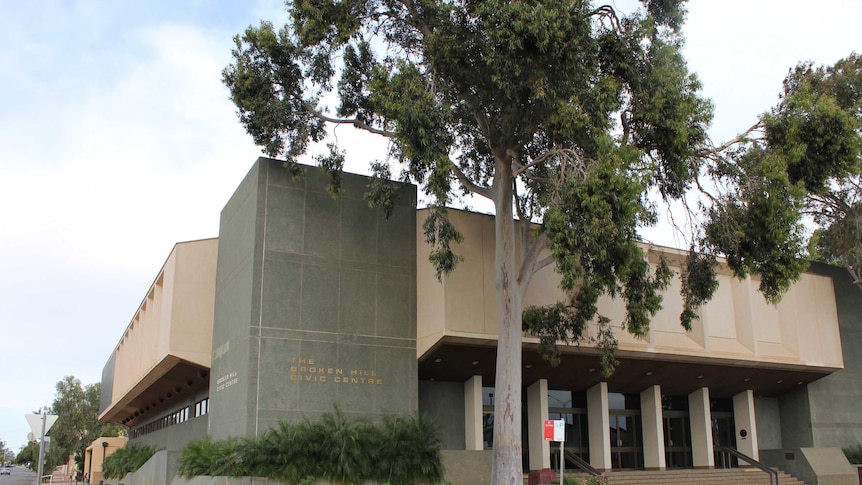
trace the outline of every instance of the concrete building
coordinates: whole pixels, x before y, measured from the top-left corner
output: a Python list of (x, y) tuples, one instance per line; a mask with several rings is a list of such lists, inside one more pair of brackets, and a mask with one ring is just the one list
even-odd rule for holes
[[(428, 259), (421, 223), (427, 212), (416, 209), (416, 188), (402, 183), (392, 218), (385, 220), (362, 200), (368, 179), (345, 173), (343, 194), (335, 200), (327, 192), (325, 175), (310, 167), (303, 179), (292, 179), (279, 161), (259, 159), (223, 209), (218, 239), (177, 243), (104, 367), (100, 420), (128, 425), (130, 441), (175, 451), (195, 437), (255, 436), (279, 421), (315, 418), (339, 405), (346, 414), (378, 419), (382, 414), (421, 412), (434, 416), (441, 426), (449, 481), (459, 482), (462, 470), (479, 470), (480, 483), (491, 461), (497, 319), (493, 283), (493, 217), (455, 210), (450, 216), (465, 238), (456, 251), (465, 259), (455, 272), (438, 283)], [(720, 270), (721, 286), (688, 333), (678, 323), (681, 303), (677, 279), (664, 295), (664, 309), (653, 319), (648, 336), (638, 340), (619, 330), (618, 370), (609, 379), (602, 376), (598, 355), (588, 340), (564, 349), (560, 366), (551, 367), (536, 352), (538, 340), (527, 336), (523, 348), (524, 471), (556, 468), (556, 450), (541, 437), (544, 419), (563, 419), (566, 424), (566, 449), (601, 470), (687, 468), (706, 468), (728, 465), (714, 447), (727, 446), (816, 482), (819, 463), (835, 459), (839, 447), (862, 442), (862, 354), (862, 299), (843, 269), (813, 264), (777, 306), (768, 305), (757, 291), (756, 279), (736, 280), (725, 267)], [(549, 266), (534, 277), (525, 304), (545, 305), (562, 299), (555, 273)], [(652, 262), (663, 256), (677, 269), (685, 253), (667, 248), (644, 247)], [(619, 324), (625, 312), (621, 303), (604, 297), (599, 310)]]
[(102, 470), (102, 466), (106, 458), (110, 456), (117, 450), (124, 447), (127, 442), (127, 438), (123, 437), (101, 437), (92, 442), (86, 449), (83, 464), (83, 468), (85, 476), (85, 481), (92, 484), (98, 484), (104, 482), (105, 478)]

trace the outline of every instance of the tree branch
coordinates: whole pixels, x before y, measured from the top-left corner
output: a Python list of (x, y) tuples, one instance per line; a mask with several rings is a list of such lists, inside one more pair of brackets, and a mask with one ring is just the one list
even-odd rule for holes
[(524, 292), (526, 292), (532, 277), (539, 269), (549, 264), (546, 260), (554, 261), (550, 258), (543, 259), (540, 266), (537, 261), (542, 250), (547, 246), (547, 234), (541, 233), (523, 249), (525, 251), (518, 277), (518, 282)]
[(615, 31), (619, 32), (623, 31), (618, 17), (614, 8), (610, 5), (605, 4), (599, 7), (592, 11), (590, 15), (593, 16), (597, 16), (603, 19), (609, 19), (612, 27)]
[(724, 151), (729, 148), (733, 145), (738, 143), (742, 143), (748, 140), (749, 136), (752, 132), (757, 131), (763, 128), (763, 124), (762, 121), (758, 121), (744, 132), (738, 135), (732, 139), (727, 141), (718, 147), (714, 147), (709, 150), (713, 152), (719, 153)]
[(359, 129), (389, 138), (394, 138), (397, 134), (393, 132), (376, 128), (358, 119), (345, 119), (330, 117), (323, 114), (316, 110), (312, 104), (306, 101), (302, 101), (303, 108), (313, 116), (325, 122), (335, 124), (349, 124)]
[(423, 36), (428, 37), (433, 33), (430, 27), (427, 23), (420, 21), (419, 12), (416, 3), (412, 0), (401, 0), (402, 5), (407, 9), (410, 15), (416, 22), (416, 26), (422, 34)]
[(554, 258), (549, 256), (549, 257), (543, 259), (538, 261), (534, 264), (533, 271), (535, 273), (547, 266), (551, 265), (554, 261)]
[(555, 147), (525, 165), (520, 163), (520, 159), (516, 159), (516, 169), (513, 175), (516, 177), (524, 173), (531, 168), (545, 162), (550, 158), (554, 156), (560, 156), (561, 161), (563, 166), (572, 161), (577, 162), (578, 168), (583, 175), (585, 173), (584, 166), (586, 161), (590, 161), (590, 159), (584, 159), (573, 149)]
[(481, 186), (470, 180), (458, 166), (458, 165), (450, 161), (450, 165), (452, 166), (452, 171), (460, 183), (468, 190), (476, 194), (493, 201), (490, 188)]

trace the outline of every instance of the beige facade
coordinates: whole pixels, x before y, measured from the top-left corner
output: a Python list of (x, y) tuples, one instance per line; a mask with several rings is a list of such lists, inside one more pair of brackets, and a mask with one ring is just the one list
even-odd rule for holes
[[(682, 308), (679, 274), (684, 252), (668, 248), (643, 246), (653, 262), (663, 255), (677, 275), (664, 295), (662, 310), (652, 319), (648, 334), (641, 340), (617, 328), (620, 356), (643, 356), (661, 354), (673, 360), (710, 360), (784, 367), (798, 367), (829, 372), (842, 368), (843, 362), (834, 292), (831, 278), (805, 273), (777, 305), (770, 305), (757, 290), (759, 281), (751, 278), (737, 280), (725, 266), (719, 269), (719, 287), (714, 296), (700, 311), (691, 331), (687, 331), (678, 323)], [(464, 243), (456, 246), (453, 251), (465, 258), (458, 269), (438, 282), (428, 258), (420, 258), (418, 264), (418, 319), (417, 352), (419, 359), (442, 342), (465, 340), (495, 343), (498, 323), (494, 285), (494, 217), (451, 209), (450, 217), (464, 236)], [(551, 304), (565, 299), (559, 287), (559, 280), (551, 264), (535, 275), (525, 299), (525, 306)], [(605, 296), (599, 301), (599, 313), (609, 317), (618, 327), (625, 314), (624, 302)], [(429, 249), (420, 232), (417, 236), (417, 255), (429, 254)], [(595, 324), (581, 344), (581, 348), (591, 348), (589, 338), (598, 335)], [(538, 344), (538, 339), (526, 336), (525, 343)]]
[(133, 426), (137, 421), (148, 419), (146, 415), (160, 413), (185, 397), (208, 387), (208, 374), (211, 360), (216, 261), (218, 239), (207, 239), (176, 244), (164, 264), (113, 352), (113, 365), (107, 367), (102, 383), (104, 397), (109, 397), (110, 403), (100, 415), (100, 420)]
[[(526, 390), (525, 443), (531, 471), (551, 466), (549, 443), (541, 438), (542, 425), (554, 408), (572, 421), (573, 431), (589, 429), (589, 437), (569, 444), (601, 471), (621, 468), (716, 467), (714, 446), (731, 444), (756, 460), (759, 451), (754, 397), (778, 397), (805, 387), (809, 383), (844, 367), (833, 278), (805, 272), (776, 306), (768, 303), (759, 292), (756, 278), (736, 279), (723, 263), (719, 269), (719, 287), (711, 301), (699, 310), (699, 317), (688, 332), (678, 323), (682, 307), (679, 274), (685, 252), (647, 245), (642, 246), (652, 264), (664, 258), (677, 274), (663, 296), (663, 307), (652, 320), (646, 337), (635, 338), (620, 328), (625, 316), (624, 301), (602, 296), (598, 312), (611, 319), (619, 342), (617, 371), (610, 377), (603, 377), (598, 356), (590, 340), (598, 335), (594, 324), (577, 345), (563, 345), (561, 365), (553, 368), (537, 354), (538, 339), (524, 335), (523, 384)], [(454, 272), (437, 282), (432, 265), (420, 255), (417, 265), (417, 353), (421, 380), (435, 386), (439, 382), (464, 382), (465, 448), (475, 450), (493, 446), (477, 437), (493, 420), (493, 385), (498, 323), (494, 285), (494, 217), (451, 209), (450, 218), (465, 238), (453, 251), (465, 259)], [(552, 264), (536, 273), (526, 294), (525, 306), (551, 304), (565, 299)], [(548, 402), (554, 391), (583, 396), (583, 409), (579, 405)], [(421, 233), (417, 233), (417, 255), (430, 253)], [(717, 444), (717, 416), (730, 426)], [(625, 396), (626, 406), (614, 408), (614, 398), (619, 402)], [(688, 404), (671, 409), (670, 400)], [(674, 435), (673, 427), (684, 427), (682, 434)], [(582, 425), (576, 424), (579, 412), (584, 414)]]

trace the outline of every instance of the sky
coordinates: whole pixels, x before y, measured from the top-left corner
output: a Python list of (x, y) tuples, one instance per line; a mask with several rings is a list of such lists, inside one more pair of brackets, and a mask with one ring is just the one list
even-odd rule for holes
[[(0, 0), (0, 364), (0, 439), (16, 453), (25, 443), (29, 429), (24, 416), (52, 403), (57, 381), (70, 374), (86, 385), (98, 382), (104, 365), (176, 241), (217, 237), (219, 212), (260, 153), (239, 123), (220, 74), (229, 62), (233, 36), (264, 18), (280, 25), (287, 18), (280, 0), (41, 0), (30, 2)], [(788, 69), (803, 60), (829, 65), (854, 51), (862, 53), (862, 35), (858, 27), (862, 4), (859, 0), (840, 0), (818, 7), (808, 0), (691, 0), (685, 31), (688, 67), (701, 78), (704, 94), (715, 103), (715, 117), (710, 134), (719, 143), (755, 124), (758, 115), (774, 105)], [(381, 156), (366, 151), (367, 144), (345, 130), (338, 133), (341, 144), (363, 149), (348, 156), (348, 171), (362, 173), (368, 160)], [(657, 232), (647, 236), (651, 241), (674, 246), (674, 236)]]

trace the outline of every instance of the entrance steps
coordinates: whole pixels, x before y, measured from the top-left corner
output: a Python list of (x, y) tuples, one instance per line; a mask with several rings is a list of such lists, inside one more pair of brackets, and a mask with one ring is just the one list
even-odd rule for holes
[[(643, 470), (631, 471), (615, 471), (607, 474), (609, 485), (745, 485), (770, 485), (769, 474), (755, 468), (731, 468), (729, 469), (679, 469), (648, 471)], [(780, 485), (806, 485), (805, 483), (786, 473), (779, 471)]]

